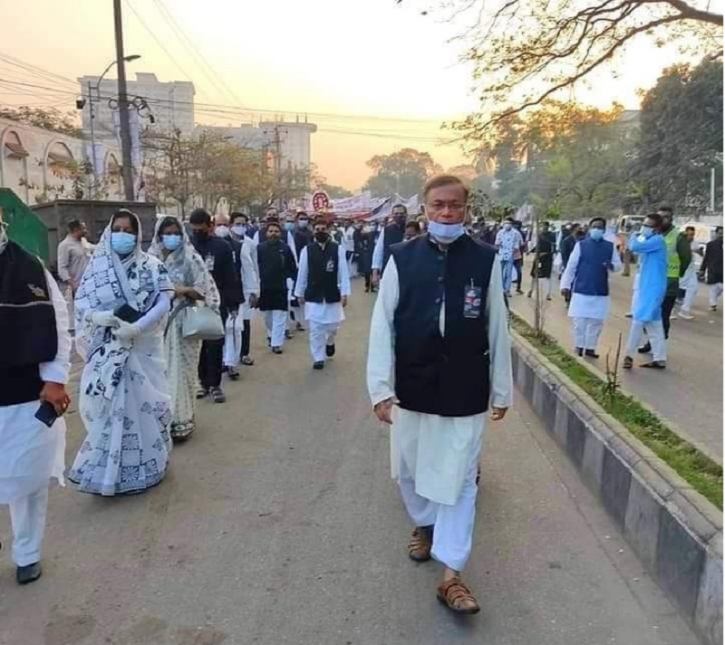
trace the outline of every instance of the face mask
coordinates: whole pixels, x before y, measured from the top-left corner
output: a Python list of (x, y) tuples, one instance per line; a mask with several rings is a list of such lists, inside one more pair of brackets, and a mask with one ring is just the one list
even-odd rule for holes
[(453, 224), (446, 224), (430, 221), (428, 227), (428, 231), (435, 240), (444, 244), (453, 242), (465, 233), (465, 229), (463, 223)]
[(137, 239), (135, 234), (125, 232), (111, 232), (111, 247), (113, 251), (120, 255), (129, 255), (135, 248)]
[(649, 226), (642, 226), (641, 230), (641, 234), (645, 237), (648, 238), (652, 236), (654, 232), (653, 228)]
[(320, 243), (324, 243), (328, 241), (329, 237), (329, 233), (322, 231), (315, 233), (315, 240)]
[(592, 240), (597, 241), (602, 240), (604, 236), (604, 230), (602, 229), (594, 228), (589, 231), (589, 234)]
[(298, 224), (299, 228), (304, 229), (306, 229), (308, 225), (308, 220), (299, 220)]
[(227, 226), (223, 225), (219, 225), (215, 227), (215, 232), (216, 236), (223, 238), (228, 238), (230, 234), (230, 230)]
[(286, 230), (290, 232), (294, 230), (295, 226), (294, 222), (286, 222), (284, 226)]
[(244, 225), (236, 225), (231, 228), (233, 233), (239, 237), (243, 237), (246, 233), (246, 226)]
[(172, 251), (176, 250), (181, 244), (182, 239), (181, 235), (175, 234), (169, 234), (165, 235), (162, 235), (162, 243), (165, 249)]
[(503, 229), (507, 231), (511, 230), (512, 226), (512, 224), (510, 223), (506, 223), (503, 225)]

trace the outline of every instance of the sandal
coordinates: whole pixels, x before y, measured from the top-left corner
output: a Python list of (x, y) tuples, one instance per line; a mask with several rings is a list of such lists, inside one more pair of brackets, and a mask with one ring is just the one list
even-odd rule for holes
[(478, 613), (480, 610), (480, 606), (468, 587), (458, 578), (452, 578), (440, 584), (437, 590), (437, 599), (455, 613), (469, 615)]
[(418, 562), (424, 562), (431, 559), (432, 539), (432, 527), (416, 527), (412, 534), (408, 547), (408, 554), (411, 559)]

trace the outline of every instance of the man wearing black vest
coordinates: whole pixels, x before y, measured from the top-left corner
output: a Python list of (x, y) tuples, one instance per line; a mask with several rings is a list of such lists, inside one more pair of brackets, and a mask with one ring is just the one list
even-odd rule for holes
[(372, 270), (373, 268), (373, 285), (377, 286), (381, 276), (390, 258), (392, 246), (403, 241), (405, 236), (406, 223), (407, 219), (407, 207), (401, 204), (393, 206), (392, 213), (393, 222), (387, 225), (377, 239), (373, 255)]
[(314, 241), (302, 250), (295, 293), (301, 305), (305, 305), (305, 315), (310, 327), (310, 349), (313, 359), (313, 369), (320, 370), (324, 368), (326, 359), (335, 355), (335, 338), (341, 323), (345, 318), (343, 310), (351, 291), (349, 272), (344, 247), (331, 240), (327, 222), (321, 218), (316, 221), (314, 227)]
[[(39, 260), (10, 240), (0, 213), (0, 504), (9, 504), (13, 533), (12, 558), (17, 566), (16, 579), (19, 584), (27, 584), (41, 577), (40, 560), (46, 520), (49, 481), (52, 476), (62, 481), (64, 467), (65, 423), (62, 417), (71, 402), (65, 387), (69, 374), (71, 342), (67, 306), (58, 286)], [(40, 412), (45, 422), (35, 417)]]
[(469, 191), (458, 177), (447, 175), (432, 178), (425, 187), (425, 203), (429, 221), (428, 234), (394, 246), (383, 276), (371, 323), (367, 376), (369, 392), (377, 419), (391, 426), (391, 466), (415, 529), (407, 550), (410, 558), (419, 562), (434, 558), (444, 565), (444, 578), (437, 591), (438, 597), (453, 612), (468, 614), (479, 612), (479, 604), (459, 576), (470, 555), (477, 493), (476, 480), (486, 413), (491, 404), (493, 420), (502, 420), (513, 398), (510, 345), (500, 263), (495, 248), (475, 241), (465, 233), (464, 225)]

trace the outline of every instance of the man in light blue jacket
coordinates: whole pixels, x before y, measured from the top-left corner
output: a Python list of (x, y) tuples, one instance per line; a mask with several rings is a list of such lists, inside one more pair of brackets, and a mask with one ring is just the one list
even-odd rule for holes
[(666, 369), (667, 348), (662, 317), (662, 304), (667, 288), (667, 245), (660, 232), (661, 218), (658, 214), (647, 215), (640, 233), (631, 236), (629, 243), (630, 250), (638, 255), (640, 264), (639, 287), (633, 304), (632, 321), (623, 367), (630, 370), (633, 366), (633, 356), (644, 333), (648, 335), (652, 349), (652, 361), (641, 365), (646, 368)]

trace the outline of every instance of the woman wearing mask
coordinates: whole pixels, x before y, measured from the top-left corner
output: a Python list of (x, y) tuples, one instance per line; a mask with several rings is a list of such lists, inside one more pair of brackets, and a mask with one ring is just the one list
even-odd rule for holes
[(84, 274), (75, 301), (76, 329), (80, 331), (77, 347), (86, 364), (81, 378), (79, 410), (88, 434), (81, 446), (68, 478), (79, 485), (81, 491), (107, 496), (141, 492), (159, 483), (165, 476), (171, 444), (169, 429), (172, 417), (163, 354), (163, 321), (170, 308), (174, 289), (164, 265), (156, 258), (141, 250), (141, 227), (138, 216), (123, 208), (115, 213), (106, 229)]
[(179, 441), (186, 440), (194, 430), (195, 391), (197, 386), (196, 372), (201, 348), (201, 341), (183, 338), (183, 309), (194, 302), (201, 301), (218, 312), (220, 305), (220, 295), (213, 279), (200, 255), (195, 251), (178, 220), (170, 215), (159, 222), (149, 253), (163, 262), (174, 288), (175, 297), (164, 335), (164, 351), (173, 417), (170, 431), (172, 439)]

